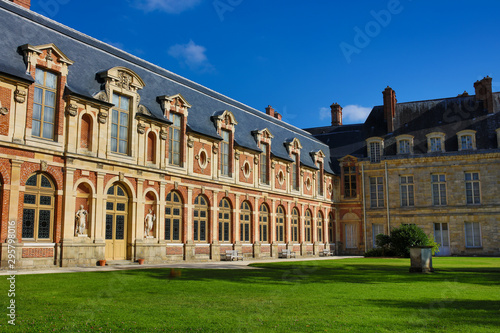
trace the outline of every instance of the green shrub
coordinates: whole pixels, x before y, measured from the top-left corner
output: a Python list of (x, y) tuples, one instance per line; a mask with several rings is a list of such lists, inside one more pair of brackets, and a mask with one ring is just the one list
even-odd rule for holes
[(410, 257), (410, 247), (417, 246), (432, 246), (432, 255), (439, 251), (439, 245), (435, 242), (433, 237), (426, 235), (422, 229), (412, 223), (407, 225), (402, 225), (398, 228), (393, 228), (390, 236), (382, 234), (376, 235), (376, 244), (378, 247), (365, 253), (365, 256), (387, 256)]

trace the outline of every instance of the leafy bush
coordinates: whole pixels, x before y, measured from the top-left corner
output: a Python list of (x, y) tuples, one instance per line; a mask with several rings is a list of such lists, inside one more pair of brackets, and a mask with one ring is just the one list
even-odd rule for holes
[(433, 237), (426, 235), (422, 229), (412, 223), (407, 225), (402, 225), (398, 228), (394, 228), (391, 233), (391, 236), (380, 234), (376, 236), (376, 244), (378, 247), (365, 253), (365, 256), (369, 257), (374, 256), (391, 256), (410, 257), (410, 247), (417, 246), (432, 246), (432, 255), (439, 251), (439, 245), (435, 242)]

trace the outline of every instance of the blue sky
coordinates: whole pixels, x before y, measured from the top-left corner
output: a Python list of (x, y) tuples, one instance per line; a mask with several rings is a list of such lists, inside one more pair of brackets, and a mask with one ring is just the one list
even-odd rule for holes
[(399, 102), (457, 96), (464, 91), (474, 94), (473, 82), (487, 75), (493, 77), (493, 91), (500, 91), (500, 71), (498, 63), (500, 52), (500, 2), (496, 0), (455, 1), (401, 0), (344, 1), (250, 0), (32, 0), (32, 10), (124, 50), (262, 111), (270, 104), (283, 115), (283, 120), (301, 128), (330, 125), (330, 105), (335, 102), (344, 107), (344, 123), (363, 122), (371, 107), (382, 104), (382, 90), (389, 85), (395, 90)]

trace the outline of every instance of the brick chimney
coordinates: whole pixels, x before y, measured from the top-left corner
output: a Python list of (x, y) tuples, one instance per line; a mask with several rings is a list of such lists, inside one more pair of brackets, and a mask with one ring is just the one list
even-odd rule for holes
[(343, 108), (337, 103), (335, 103), (330, 106), (331, 108), (332, 126), (338, 126), (342, 125), (342, 112)]
[(396, 104), (397, 103), (396, 94), (394, 90), (388, 86), (387, 87), (383, 92), (383, 98), (384, 106), (383, 104), (384, 112), (384, 120), (386, 121), (387, 125), (387, 131), (390, 133), (394, 131), (394, 123)]
[(273, 108), (269, 105), (268, 106), (265, 110), (266, 110), (266, 114), (270, 115), (271, 117), (275, 117), (275, 109)]
[(276, 112), (275, 111), (274, 116), (275, 118), (279, 120), (282, 120), (282, 115), (280, 113)]
[(476, 96), (476, 100), (482, 100), (484, 104), (484, 108), (487, 109), (489, 114), (494, 113), (494, 108), (492, 92), (492, 79), (488, 76), (481, 80), (474, 83), (475, 92)]
[(30, 1), (32, 0), (12, 0), (10, 1), (25, 8), (30, 9)]

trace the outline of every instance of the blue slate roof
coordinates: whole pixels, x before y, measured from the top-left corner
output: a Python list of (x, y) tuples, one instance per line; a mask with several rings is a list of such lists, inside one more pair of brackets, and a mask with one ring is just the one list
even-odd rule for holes
[[(157, 100), (157, 96), (181, 94), (192, 106), (189, 111), (188, 122), (188, 130), (221, 140), (210, 117), (217, 111), (227, 110), (233, 113), (237, 122), (235, 134), (235, 141), (238, 146), (259, 151), (251, 131), (267, 128), (274, 136), (271, 147), (271, 155), (286, 160), (290, 160), (284, 141), (292, 137), (298, 138), (303, 146), (301, 153), (301, 165), (316, 169), (313, 159), (308, 152), (321, 150), (326, 154), (325, 161), (330, 160), (329, 147), (306, 132), (257, 110), (180, 76), (51, 20), (33, 12), (14, 5), (8, 2), (0, 1), (0, 30), (2, 34), (0, 53), (0, 72), (26, 80), (34, 81), (26, 72), (23, 57), (18, 47), (24, 44), (41, 45), (53, 43), (70, 59), (75, 63), (68, 68), (67, 92), (94, 100), (93, 96), (102, 90), (102, 83), (96, 74), (119, 65), (128, 68), (139, 75), (145, 83), (145, 87), (139, 91), (141, 102), (151, 113), (154, 118), (164, 121), (163, 112)], [(324, 169), (328, 173), (334, 173), (327, 162)]]

